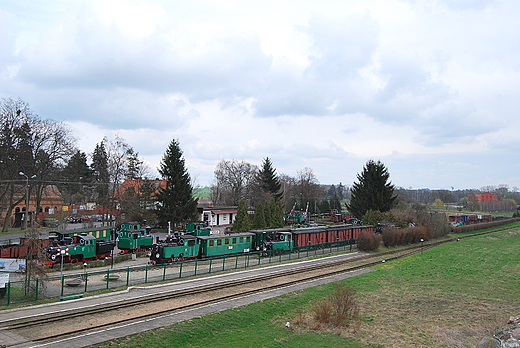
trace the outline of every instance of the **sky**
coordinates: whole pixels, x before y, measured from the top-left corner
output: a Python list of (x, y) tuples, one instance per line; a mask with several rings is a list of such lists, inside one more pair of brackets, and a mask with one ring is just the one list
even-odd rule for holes
[(319, 183), (352, 185), (368, 160), (380, 161), (388, 168), (391, 183), (403, 188), (460, 189), (504, 185), (515, 191), (520, 185), (520, 107), (520, 0), (320, 0), (203, 1), (149, 0), (0, 0), (0, 98), (23, 99), (40, 118), (61, 121), (71, 128), (80, 150), (89, 154), (103, 138), (123, 137), (151, 169), (153, 176), (172, 138), (179, 142), (187, 168), (197, 187), (213, 183), (215, 167), (220, 160), (242, 160), (258, 165), (268, 156), (277, 172), (295, 177), (306, 168), (312, 169)]

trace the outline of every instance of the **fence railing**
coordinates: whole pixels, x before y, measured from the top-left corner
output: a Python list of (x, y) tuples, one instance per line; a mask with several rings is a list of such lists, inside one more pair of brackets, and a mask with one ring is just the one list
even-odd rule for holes
[(124, 268), (115, 268), (98, 271), (89, 271), (85, 270), (72, 274), (63, 274), (45, 278), (39, 278), (28, 280), (11, 281), (5, 284), (5, 288), (0, 290), (0, 306), (6, 306), (19, 303), (30, 302), (51, 298), (71, 298), (83, 296), (85, 293), (126, 287), (156, 282), (161, 282), (200, 275), (259, 266), (272, 263), (276, 263), (341, 251), (352, 251), (355, 247), (352, 240), (323, 244), (319, 246), (312, 245), (307, 247), (301, 247), (290, 250), (269, 250), (265, 252), (252, 252), (244, 254), (215, 258), (201, 259), (158, 265), (146, 265)]

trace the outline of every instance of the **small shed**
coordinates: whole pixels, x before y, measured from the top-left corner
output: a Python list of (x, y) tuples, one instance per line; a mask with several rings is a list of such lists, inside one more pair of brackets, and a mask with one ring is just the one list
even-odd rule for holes
[(200, 220), (204, 221), (208, 226), (213, 226), (230, 225), (234, 223), (238, 211), (238, 207), (235, 206), (231, 207), (213, 207), (203, 208), (201, 213)]

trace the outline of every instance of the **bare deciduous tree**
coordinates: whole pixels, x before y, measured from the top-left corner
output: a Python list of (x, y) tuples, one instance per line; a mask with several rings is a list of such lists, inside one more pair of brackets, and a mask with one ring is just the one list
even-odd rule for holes
[(222, 159), (217, 165), (214, 172), (215, 176), (215, 181), (212, 187), (213, 189), (213, 200), (215, 204), (224, 205), (231, 205), (238, 206), (241, 199), (250, 204), (251, 200), (251, 186), (258, 171), (258, 167), (243, 160), (226, 160)]
[[(48, 185), (50, 180), (58, 167), (62, 165), (64, 160), (73, 153), (73, 145), (74, 141), (71, 135), (71, 131), (63, 124), (50, 120), (42, 120), (31, 112), (28, 104), (20, 99), (15, 100), (9, 98), (0, 100), (0, 187), (0, 200), (1, 208), (5, 210), (5, 218), (3, 222), (3, 231), (7, 231), (7, 226), (14, 207), (22, 201), (27, 193), (32, 194), (36, 188), (37, 212), (39, 208), (42, 190)], [(29, 178), (36, 178), (29, 183)]]

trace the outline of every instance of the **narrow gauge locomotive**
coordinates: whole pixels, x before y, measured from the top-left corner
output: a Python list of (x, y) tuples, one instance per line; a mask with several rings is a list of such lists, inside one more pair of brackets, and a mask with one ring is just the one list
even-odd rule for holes
[(80, 262), (98, 259), (110, 256), (113, 251), (115, 245), (125, 253), (143, 250), (147, 250), (153, 245), (153, 237), (150, 233), (150, 229), (142, 229), (140, 224), (135, 222), (121, 224), (116, 234), (114, 227), (102, 227), (87, 229), (81, 229), (58, 232), (49, 232), (49, 238), (51, 246), (47, 247), (48, 264), (53, 264), (57, 262), (61, 262), (61, 255), (63, 255), (63, 262)]
[(152, 263), (166, 263), (195, 258), (202, 258), (247, 253), (251, 251), (257, 251), (266, 256), (270, 251), (276, 253), (293, 250), (303, 250), (340, 245), (346, 242), (353, 244), (361, 231), (374, 231), (374, 226), (333, 225), (335, 226), (321, 226), (292, 229), (287, 228), (263, 230), (256, 230), (245, 233), (227, 234), (207, 234), (199, 230), (194, 231), (193, 235), (177, 233), (163, 241), (159, 241), (153, 245), (150, 259)]
[(145, 251), (151, 248), (153, 244), (153, 237), (150, 233), (150, 228), (141, 228), (140, 224), (136, 222), (126, 222), (121, 224), (119, 229), (117, 232), (117, 248), (121, 250), (123, 253), (127, 253), (139, 251)]
[(49, 232), (49, 238), (50, 244), (46, 251), (47, 257), (46, 264), (51, 265), (62, 261), (74, 263), (88, 261), (107, 257), (111, 255), (114, 245), (114, 228), (110, 227), (96, 227), (94, 228), (89, 228), (61, 231), (53, 231)]
[[(47, 264), (52, 265), (58, 262), (69, 262), (71, 263), (89, 261), (110, 256), (113, 250), (115, 244), (113, 240), (97, 238), (91, 234), (85, 233), (75, 234), (71, 237), (63, 237), (58, 240), (53, 240), (47, 250), (48, 259)], [(61, 235), (58, 231), (57, 235)]]

